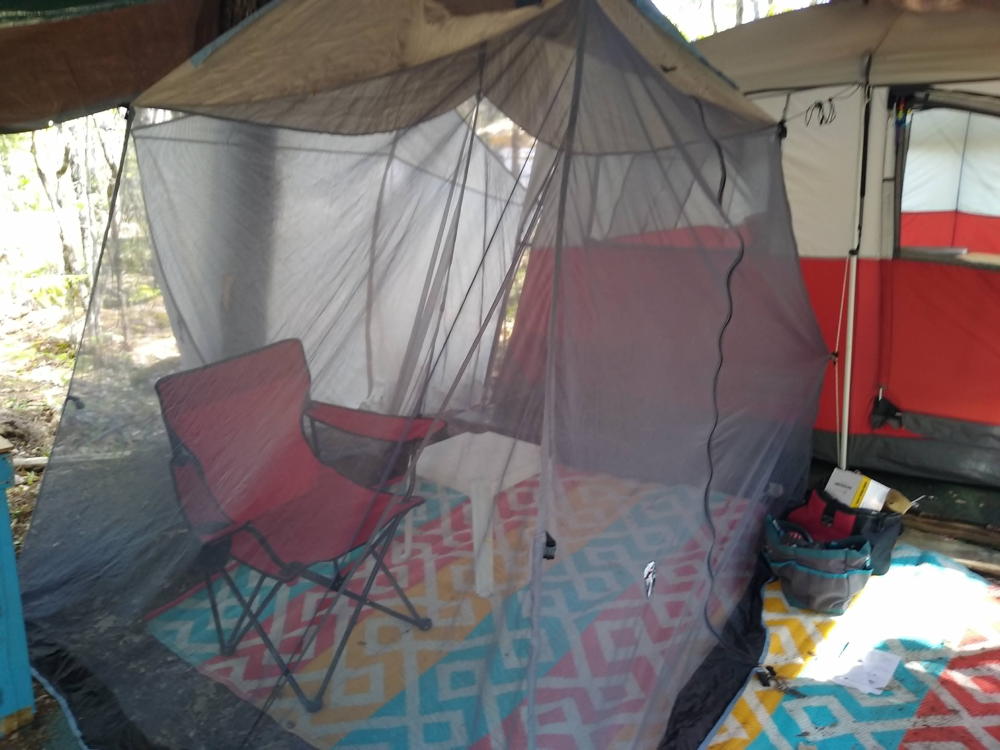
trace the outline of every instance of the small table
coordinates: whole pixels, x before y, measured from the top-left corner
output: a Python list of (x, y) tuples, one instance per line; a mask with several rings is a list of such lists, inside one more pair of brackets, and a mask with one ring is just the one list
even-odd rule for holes
[[(540, 472), (540, 451), (539, 446), (492, 432), (463, 433), (426, 447), (418, 457), (415, 469), (417, 476), (451, 488), (469, 497), (471, 505), (475, 588), (477, 595), (487, 597), (492, 594), (494, 586), (494, 557), (493, 508), (496, 494)], [(412, 536), (412, 529), (409, 525), (405, 528), (407, 537)]]

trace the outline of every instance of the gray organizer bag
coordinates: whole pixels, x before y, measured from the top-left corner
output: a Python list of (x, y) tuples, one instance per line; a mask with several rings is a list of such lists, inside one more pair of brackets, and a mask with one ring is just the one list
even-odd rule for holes
[(775, 576), (779, 579), (784, 596), (791, 606), (828, 614), (842, 614), (854, 596), (863, 589), (872, 573), (870, 544), (864, 537), (856, 536), (829, 542), (815, 542), (803, 528), (789, 522), (768, 517), (766, 523), (764, 550), (765, 557)]

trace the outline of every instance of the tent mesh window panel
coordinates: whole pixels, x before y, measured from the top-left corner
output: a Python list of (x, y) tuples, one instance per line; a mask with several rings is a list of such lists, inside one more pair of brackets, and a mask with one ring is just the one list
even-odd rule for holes
[(794, 494), (804, 473), (824, 352), (802, 287), (783, 189), (776, 129), (675, 90), (595, 2), (566, 2), (468, 49), (414, 67), (324, 90), (244, 100), (191, 98), (181, 111), (138, 110), (118, 203), (43, 495), (21, 561), (25, 607), (39, 664), (50, 673), (88, 676), (75, 706), (94, 743), (129, 732), (165, 747), (654, 747), (685, 685), (719, 641), (748, 667), (756, 658), (726, 624), (751, 580), (761, 515)]

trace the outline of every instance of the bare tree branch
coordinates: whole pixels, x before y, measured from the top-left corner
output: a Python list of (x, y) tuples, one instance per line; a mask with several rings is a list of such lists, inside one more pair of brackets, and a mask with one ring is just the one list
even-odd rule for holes
[[(73, 250), (67, 241), (62, 223), (59, 219), (62, 207), (60, 200), (39, 160), (37, 146), (36, 133), (31, 131), (30, 152), (32, 156), (38, 177), (51, 209), (55, 217), (61, 243), (64, 268), (64, 274), (76, 274)], [(63, 164), (56, 173), (57, 178), (68, 169), (69, 151), (68, 145), (64, 152)]]
[[(58, 191), (58, 186), (53, 184), (49, 179), (39, 160), (36, 136), (34, 130), (31, 134), (30, 150), (37, 174), (55, 219), (62, 248), (63, 271), (66, 275), (72, 277), (78, 274), (73, 246), (68, 242), (61, 215), (63, 207)], [(67, 306), (71, 309), (78, 303), (82, 305), (83, 301), (75, 281), (71, 278), (66, 281)], [(55, 174), (56, 180), (70, 168), (70, 150), (68, 145), (64, 148), (63, 163)]]
[(67, 143), (64, 148), (63, 162), (59, 169), (56, 171), (55, 176), (57, 179), (62, 177), (70, 166), (70, 162), (71, 158), (70, 153), (70, 147)]

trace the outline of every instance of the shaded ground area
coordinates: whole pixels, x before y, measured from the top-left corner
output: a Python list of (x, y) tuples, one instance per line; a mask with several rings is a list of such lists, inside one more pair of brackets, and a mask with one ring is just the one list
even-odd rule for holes
[[(34, 310), (18, 316), (0, 318), (0, 434), (15, 446), (14, 457), (19, 459), (49, 456), (72, 366), (76, 334), (64, 321), (64, 310)], [(77, 746), (56, 702), (35, 682), (36, 719), (32, 724), (0, 741), (0, 747), (16, 750), (60, 750)], [(30, 523), (41, 482), (42, 469), (17, 468), (15, 476), (15, 485), (8, 490), (7, 498), (16, 553), (19, 553)]]
[(75, 737), (57, 703), (36, 681), (34, 685), (36, 714), (33, 722), (7, 738), (0, 740), (0, 748), (15, 750), (75, 750), (81, 746)]

